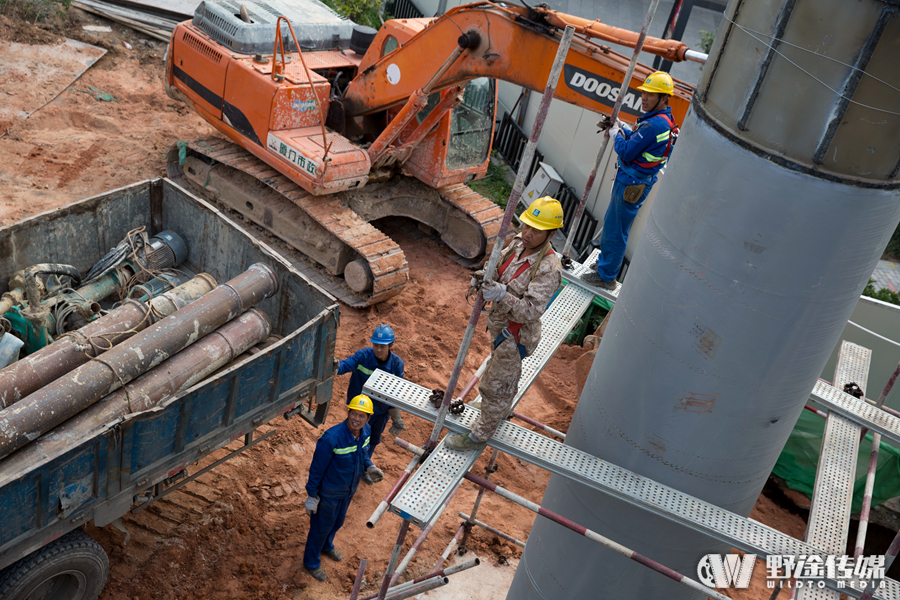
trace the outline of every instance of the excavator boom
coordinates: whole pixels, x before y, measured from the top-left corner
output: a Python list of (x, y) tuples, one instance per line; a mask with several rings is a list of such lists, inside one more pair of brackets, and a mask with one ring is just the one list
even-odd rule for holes
[[(609, 113), (616, 99), (629, 59), (592, 40), (599, 39), (628, 46), (636, 43), (638, 34), (543, 8), (532, 9), (487, 3), (458, 6), (434, 20), (420, 19), (420, 31), (391, 51), (380, 56), (377, 52), (393, 34), (387, 26), (380, 32), (360, 66), (360, 73), (350, 84), (341, 100), (347, 117), (370, 114), (405, 103), (410, 96), (425, 85), (459, 44), (467, 43), (467, 50), (446, 71), (434, 89), (441, 90), (480, 77), (488, 77), (513, 83), (535, 91), (543, 91), (564, 26), (569, 25), (576, 27), (576, 36), (564, 65), (563, 82), (557, 87), (556, 98), (599, 113)], [(704, 56), (693, 52), (681, 41), (646, 38), (644, 50), (677, 62), (693, 55), (698, 61)], [(676, 92), (670, 103), (677, 123), (683, 120), (692, 96), (692, 87), (676, 81)], [(622, 119), (633, 123), (640, 114), (640, 92), (634, 90), (627, 95), (622, 108)], [(642, 83), (652, 70), (639, 64), (629, 85), (633, 89)]]
[[(496, 242), (503, 213), (496, 204), (465, 185), (487, 173), (495, 122), (498, 79), (543, 91), (563, 28), (572, 24), (578, 32), (567, 58), (556, 97), (596, 112), (611, 113), (629, 60), (602, 43), (635, 44), (636, 34), (542, 8), (517, 7), (485, 2), (454, 8), (437, 19), (391, 19), (377, 32), (358, 27), (317, 0), (244, 0), (245, 10), (237, 14), (233, 0), (206, 0), (198, 5), (193, 20), (177, 25), (167, 52), (166, 89), (171, 97), (185, 102), (229, 141), (216, 137), (184, 141), (169, 151), (168, 175), (290, 245), (294, 266), (347, 304), (363, 307), (398, 295), (410, 278), (403, 249), (376, 225), (384, 217), (406, 217), (442, 240), (467, 267), (477, 264)], [(691, 56), (684, 43), (650, 38), (645, 48), (672, 61)], [(692, 94), (689, 87), (678, 83), (671, 104), (676, 121), (683, 120)], [(621, 119), (633, 122), (640, 114), (640, 94), (631, 90), (623, 100)], [(629, 86), (638, 87), (650, 71), (639, 65)]]

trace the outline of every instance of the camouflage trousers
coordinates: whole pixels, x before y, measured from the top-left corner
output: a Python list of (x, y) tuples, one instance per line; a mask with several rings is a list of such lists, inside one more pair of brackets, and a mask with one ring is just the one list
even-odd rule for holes
[(472, 426), (472, 433), (480, 442), (489, 440), (501, 423), (508, 415), (518, 388), (522, 362), (515, 340), (509, 337), (493, 350), (479, 385), (479, 390), (481, 397), (481, 414)]

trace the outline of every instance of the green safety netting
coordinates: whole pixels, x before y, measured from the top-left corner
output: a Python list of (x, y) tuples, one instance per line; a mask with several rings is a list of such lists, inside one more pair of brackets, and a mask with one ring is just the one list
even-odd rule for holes
[[(804, 409), (773, 470), (773, 474), (784, 479), (790, 488), (812, 496), (825, 423), (825, 419)], [(873, 507), (889, 499), (900, 495), (900, 450), (881, 442), (872, 499)], [(872, 436), (870, 432), (860, 445), (856, 468), (852, 508), (853, 514), (860, 513), (866, 476), (872, 445)]]

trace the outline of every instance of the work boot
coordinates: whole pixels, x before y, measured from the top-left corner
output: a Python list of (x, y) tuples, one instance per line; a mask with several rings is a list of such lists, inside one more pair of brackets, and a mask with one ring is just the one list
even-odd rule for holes
[(314, 569), (307, 568), (308, 572), (318, 581), (326, 581), (327, 577), (326, 573), (321, 566)]
[(361, 476), (361, 481), (369, 485), (373, 485), (375, 483), (371, 476), (366, 472), (362, 472), (364, 473)]
[(322, 552), (322, 555), (326, 556), (330, 558), (335, 561), (340, 562), (343, 558), (341, 553), (336, 548), (328, 552)]
[(580, 279), (587, 284), (600, 288), (608, 290), (615, 290), (616, 286), (616, 280), (606, 281), (600, 275), (593, 271), (580, 275)]
[(462, 451), (486, 448), (486, 442), (477, 442), (471, 438), (468, 434), (460, 435), (454, 434), (452, 435), (448, 435), (445, 439), (445, 446), (454, 450)]

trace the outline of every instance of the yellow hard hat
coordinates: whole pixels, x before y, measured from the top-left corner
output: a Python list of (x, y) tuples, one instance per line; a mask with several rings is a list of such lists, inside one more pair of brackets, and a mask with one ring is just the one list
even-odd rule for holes
[(672, 77), (668, 73), (661, 71), (656, 71), (647, 77), (644, 83), (636, 89), (652, 93), (660, 93), (670, 95), (674, 95), (674, 85)]
[(348, 405), (348, 410), (355, 410), (372, 415), (373, 413), (373, 404), (371, 399), (367, 396), (363, 394), (360, 394), (351, 399)]
[(560, 202), (549, 196), (545, 196), (536, 200), (521, 214), (520, 219), (522, 222), (538, 230), (549, 230), (563, 228), (563, 210)]

